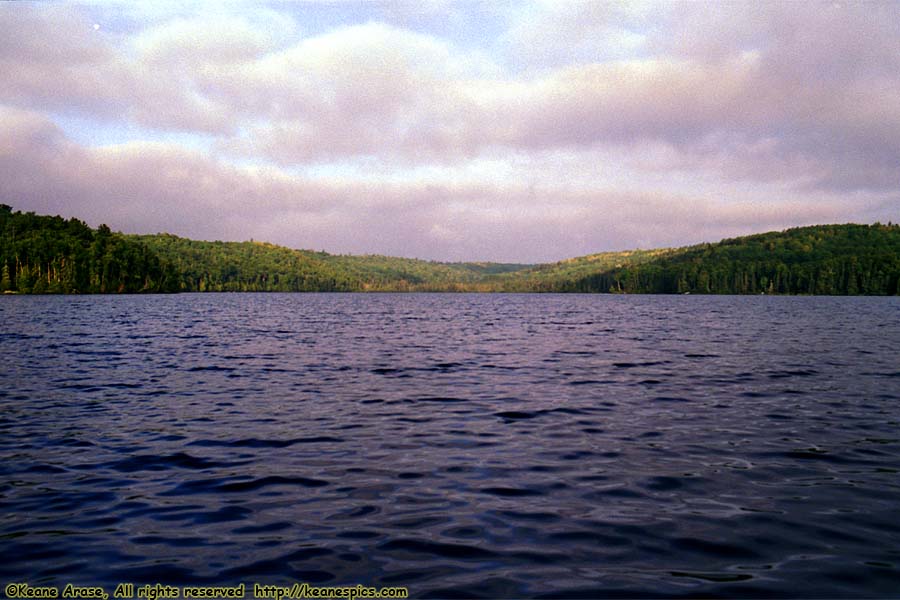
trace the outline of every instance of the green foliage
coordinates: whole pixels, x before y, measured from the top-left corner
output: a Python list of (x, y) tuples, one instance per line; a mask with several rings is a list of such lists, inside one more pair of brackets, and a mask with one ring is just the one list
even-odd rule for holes
[(656, 249), (601, 253), (564, 260), (556, 263), (538, 265), (513, 272), (503, 274), (488, 280), (494, 290), (509, 292), (552, 292), (567, 291), (571, 282), (609, 270), (643, 264), (667, 255), (675, 251), (668, 249)]
[(176, 276), (173, 270), (144, 246), (119, 234), (114, 234), (104, 224), (96, 231), (76, 219), (65, 220), (60, 217), (37, 216), (33, 213), (13, 212), (9, 206), (0, 204), (0, 288), (4, 292), (35, 293), (119, 293), (175, 291)]
[(276, 291), (281, 292), (324, 291), (352, 291), (360, 289), (360, 282), (350, 274), (329, 264), (312, 252), (298, 251), (261, 242), (246, 242), (196, 241), (167, 234), (132, 236), (130, 237), (173, 265), (178, 273), (178, 287), (181, 291), (204, 292)]
[(195, 241), (166, 234), (129, 236), (114, 233), (103, 224), (95, 232), (81, 221), (12, 211), (9, 206), (0, 204), (0, 292), (39, 293), (68, 293), (278, 291), (422, 291), (780, 294), (900, 295), (900, 225), (830, 225), (799, 228), (683, 248), (602, 253), (543, 265), (483, 263), (447, 263), (381, 256), (339, 256), (254, 242)]
[(810, 227), (746, 237), (685, 248), (602, 253), (543, 265), (517, 265), (486, 263), (445, 263), (374, 255), (360, 256), (339, 256), (249, 242), (198, 242), (167, 235), (137, 237), (140, 241), (177, 266), (183, 275), (181, 289), (195, 291), (411, 291), (556, 292), (780, 294), (898, 294), (898, 261), (900, 257), (900, 227), (892, 225), (834, 225)]
[(486, 278), (495, 274), (514, 272), (529, 266), (497, 263), (446, 263), (376, 255), (354, 256), (336, 256), (323, 253), (319, 255), (322, 260), (349, 274), (360, 283), (360, 289), (364, 291), (422, 291), (443, 292), (492, 291), (489, 285), (485, 287)]
[(894, 295), (900, 292), (900, 225), (859, 225), (849, 224), (806, 227), (725, 240), (717, 244), (705, 244), (677, 250), (645, 264), (619, 267), (573, 280), (562, 286), (561, 291), (643, 293), (783, 294), (866, 295)]
[(374, 255), (360, 256), (343, 256), (305, 250), (295, 250), (260, 242), (216, 242), (196, 241), (165, 234), (137, 236), (133, 237), (174, 265), (181, 274), (180, 289), (190, 291), (468, 291), (487, 275), (525, 268), (525, 265), (509, 265), (490, 263), (445, 263)]

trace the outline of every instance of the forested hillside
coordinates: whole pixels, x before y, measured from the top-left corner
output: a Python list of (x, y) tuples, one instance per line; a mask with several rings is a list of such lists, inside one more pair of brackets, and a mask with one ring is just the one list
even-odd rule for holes
[(192, 292), (255, 291), (303, 292), (310, 291), (355, 291), (360, 288), (359, 281), (343, 270), (331, 268), (317, 253), (298, 251), (265, 243), (247, 242), (196, 241), (166, 234), (129, 236), (133, 240), (156, 254), (175, 267), (179, 275), (179, 290)]
[(496, 263), (448, 263), (375, 255), (356, 256), (348, 255), (331, 255), (322, 253), (322, 260), (350, 274), (361, 282), (362, 291), (431, 291), (442, 292), (465, 291), (496, 291), (496, 286), (490, 281), (493, 276), (527, 269), (530, 265)]
[(89, 293), (265, 291), (428, 291), (777, 294), (900, 295), (900, 225), (829, 225), (798, 228), (682, 248), (600, 253), (542, 265), (483, 263), (447, 263), (382, 256), (340, 256), (255, 242), (196, 241), (167, 234), (121, 235), (102, 225), (95, 231), (79, 220), (15, 212), (7, 205), (0, 205), (0, 291), (10, 293)]
[(181, 275), (180, 288), (185, 291), (464, 291), (472, 289), (487, 276), (525, 268), (529, 265), (508, 265), (493, 263), (445, 263), (374, 255), (360, 256), (344, 256), (304, 250), (295, 250), (260, 242), (214, 242), (196, 241), (165, 234), (130, 236), (175, 266)]
[(119, 234), (111, 232), (104, 224), (95, 230), (75, 218), (66, 220), (59, 217), (38, 216), (32, 213), (13, 212), (9, 205), (0, 205), (0, 292), (38, 293), (118, 293), (179, 291), (179, 275), (173, 268), (144, 246)]
[(620, 267), (593, 274), (564, 284), (558, 291), (643, 293), (786, 294), (861, 295), (900, 295), (900, 225), (857, 225), (849, 224), (805, 227), (726, 240), (716, 244), (704, 244), (682, 249), (641, 265)]
[(643, 264), (679, 251), (671, 249), (656, 249), (654, 250), (639, 250), (601, 253), (568, 259), (554, 263), (542, 264), (488, 278), (485, 282), (492, 291), (523, 292), (554, 292), (563, 291), (566, 286), (588, 276), (618, 268)]

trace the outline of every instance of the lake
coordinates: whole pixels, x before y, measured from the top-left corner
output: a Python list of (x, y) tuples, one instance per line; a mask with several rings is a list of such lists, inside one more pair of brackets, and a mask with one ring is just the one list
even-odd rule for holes
[(187, 294), (168, 296), (0, 296), (0, 581), (61, 586), (70, 582), (111, 587), (120, 582), (190, 585), (240, 583), (407, 586), (412, 597), (581, 597), (686, 596), (897, 597), (900, 577), (900, 298), (410, 294)]

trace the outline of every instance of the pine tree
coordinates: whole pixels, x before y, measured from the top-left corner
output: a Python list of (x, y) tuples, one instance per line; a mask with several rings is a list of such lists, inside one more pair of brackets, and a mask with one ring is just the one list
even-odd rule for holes
[(8, 264), (3, 264), (2, 270), (2, 274), (0, 274), (0, 293), (8, 291), (12, 289), (12, 284), (10, 278)]

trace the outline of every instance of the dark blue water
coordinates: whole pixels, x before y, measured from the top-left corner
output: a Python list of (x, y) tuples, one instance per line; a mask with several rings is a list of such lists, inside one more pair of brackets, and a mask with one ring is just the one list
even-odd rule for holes
[(900, 298), (562, 296), (558, 295), (264, 295), (246, 294), (108, 297), (0, 297), (0, 582), (24, 581), (34, 585), (144, 583), (182, 585), (248, 582), (407, 586), (414, 597), (631, 596), (701, 596), (898, 597), (900, 579)]

